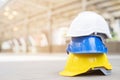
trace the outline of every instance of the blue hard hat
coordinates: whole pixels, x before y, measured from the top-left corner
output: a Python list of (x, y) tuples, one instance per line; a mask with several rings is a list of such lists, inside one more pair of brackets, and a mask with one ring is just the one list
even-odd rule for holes
[(96, 36), (83, 36), (81, 37), (72, 37), (72, 39), (67, 48), (67, 52), (70, 53), (75, 53), (80, 54), (78, 53), (82, 54), (80, 53), (87, 53), (85, 54), (92, 53), (107, 53), (108, 52), (107, 48), (102, 41), (102, 39), (100, 37)]

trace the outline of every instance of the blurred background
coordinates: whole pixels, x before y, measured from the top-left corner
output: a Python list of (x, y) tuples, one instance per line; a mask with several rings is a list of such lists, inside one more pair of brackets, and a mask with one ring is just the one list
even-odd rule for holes
[(109, 50), (109, 53), (120, 53), (120, 0), (0, 0), (0, 53), (3, 54), (7, 53), (10, 54), (32, 54), (51, 53), (65, 53), (66, 51), (67, 41), (66, 34), (71, 23), (71, 22), (78, 14), (79, 13), (83, 11), (93, 11), (98, 13), (104, 17), (108, 23), (112, 35), (112, 39), (107, 40), (106, 44)]

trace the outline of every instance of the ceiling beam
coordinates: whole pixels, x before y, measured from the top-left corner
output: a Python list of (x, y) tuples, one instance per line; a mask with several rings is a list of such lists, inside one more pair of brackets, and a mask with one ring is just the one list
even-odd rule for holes
[(16, 0), (16, 1), (26, 5), (27, 3), (29, 5), (37, 8), (40, 9), (48, 10), (48, 7), (43, 5), (44, 4), (37, 4), (32, 2), (28, 0)]
[(115, 18), (120, 17), (120, 9), (119, 11), (111, 13)]
[(106, 11), (111, 12), (109, 13), (120, 11), (120, 5), (116, 6), (114, 6), (106, 9)]
[(120, 5), (120, 1), (118, 0), (115, 1), (113, 0), (108, 1), (106, 0), (107, 1), (101, 4), (97, 4), (97, 6), (103, 9), (117, 5)]
[(88, 0), (87, 3), (89, 5), (96, 5), (109, 1), (107, 0)]
[(120, 6), (120, 2), (118, 3), (117, 3), (105, 6), (106, 7), (100, 7), (103, 9), (111, 8), (115, 6)]

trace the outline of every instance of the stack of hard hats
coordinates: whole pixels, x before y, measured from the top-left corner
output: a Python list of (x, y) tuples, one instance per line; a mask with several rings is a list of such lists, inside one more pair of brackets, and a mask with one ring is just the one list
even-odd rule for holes
[(107, 38), (111, 38), (111, 37), (108, 25), (106, 21), (105, 21), (103, 17), (94, 12), (87, 11), (79, 14), (73, 21), (70, 27), (68, 34), (71, 38), (71, 40), (69, 44), (68, 43), (67, 52), (69, 53), (67, 62), (65, 68), (61, 73), (60, 71), (60, 75), (67, 76), (73, 76), (88, 72), (88, 71), (95, 70), (99, 70), (104, 73), (103, 74), (107, 75), (110, 74), (112, 67), (107, 58), (106, 53), (108, 52), (107, 48), (104, 43), (104, 42)]

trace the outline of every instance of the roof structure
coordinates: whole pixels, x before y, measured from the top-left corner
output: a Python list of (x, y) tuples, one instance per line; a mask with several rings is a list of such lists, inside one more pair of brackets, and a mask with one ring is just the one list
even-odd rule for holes
[(41, 29), (42, 30), (51, 30), (52, 28), (63, 27), (68, 27), (70, 23), (77, 14), (82, 11), (87, 10), (93, 11), (97, 12), (102, 15), (107, 19), (111, 20), (112, 19), (120, 18), (120, 0), (6, 0), (6, 2), (3, 2), (3, 0), (0, 0), (0, 35), (1, 41), (7, 40), (13, 38), (24, 36), (29, 32), (29, 34), (39, 33)]

